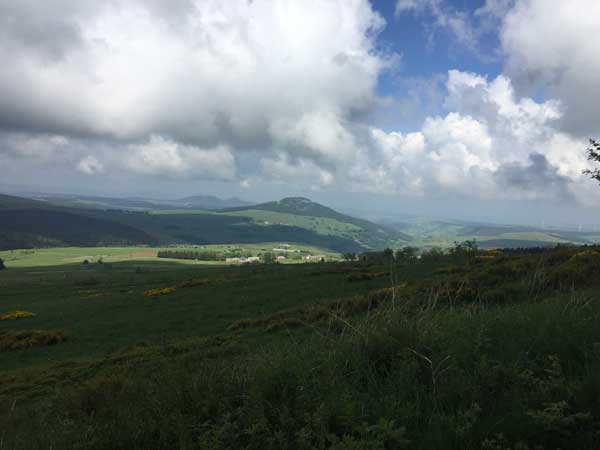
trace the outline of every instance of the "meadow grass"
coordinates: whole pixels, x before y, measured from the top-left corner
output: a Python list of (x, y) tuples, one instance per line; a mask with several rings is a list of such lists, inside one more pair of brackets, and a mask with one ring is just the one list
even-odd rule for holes
[[(205, 268), (200, 271), (179, 266), (166, 270), (146, 266), (146, 283), (139, 282), (140, 302), (125, 315), (131, 321), (138, 312), (151, 324), (151, 310), (158, 306), (163, 319), (184, 304), (179, 317), (191, 316), (189, 299), (208, 293), (202, 301), (217, 297), (203, 312), (217, 310), (228, 317), (206, 316), (203, 328), (180, 337), (171, 329), (171, 338), (122, 347), (99, 355), (91, 351), (87, 359), (72, 347), (61, 361), (49, 366), (42, 354), (0, 375), (0, 448), (12, 449), (290, 449), (375, 450), (385, 449), (478, 450), (597, 449), (600, 436), (600, 306), (598, 283), (600, 255), (596, 249), (562, 249), (540, 254), (501, 255), (479, 260), (446, 260), (393, 265), (390, 276), (347, 281), (351, 274), (385, 272), (389, 265), (329, 264), (250, 268)], [(125, 307), (110, 308), (111, 298), (97, 300), (98, 309), (88, 318), (81, 316), (83, 302), (70, 312), (106, 339), (114, 339), (94, 323), (105, 307), (114, 321)], [(155, 298), (143, 298), (143, 290), (152, 288), (176, 285), (176, 292)], [(85, 337), (71, 328), (66, 342), (44, 348), (46, 352), (69, 347), (72, 335), (82, 346)], [(48, 267), (45, 288), (66, 286)], [(247, 300), (235, 303), (228, 286), (238, 283)], [(15, 270), (13, 288), (30, 276)], [(84, 287), (89, 291), (109, 281), (97, 272), (98, 284)], [(132, 266), (114, 264), (122, 278)], [(45, 301), (57, 309), (63, 306), (49, 295)], [(135, 332), (116, 326), (125, 334)], [(40, 319), (41, 312), (27, 323)]]
[[(84, 357), (100, 356), (130, 346), (142, 343), (148, 344), (195, 336), (212, 335), (224, 331), (236, 320), (268, 314), (287, 308), (359, 294), (386, 284), (385, 278), (349, 284), (346, 273), (324, 271), (318, 278), (310, 273), (328, 266), (322, 264), (235, 266), (218, 266), (186, 265), (159, 260), (147, 261), (23, 268), (10, 268), (0, 273), (0, 314), (20, 310), (31, 311), (36, 316), (14, 321), (0, 321), (0, 330), (43, 329), (66, 330), (69, 340), (58, 346), (13, 352), (3, 356), (3, 368), (25, 367), (39, 361), (46, 363)], [(168, 295), (152, 298), (143, 295), (145, 291), (176, 287), (176, 291)]]

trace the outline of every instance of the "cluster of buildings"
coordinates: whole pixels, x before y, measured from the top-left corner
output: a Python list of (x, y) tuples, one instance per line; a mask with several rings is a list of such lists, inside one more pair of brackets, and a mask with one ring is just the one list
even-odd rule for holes
[(260, 263), (262, 260), (258, 257), (234, 257), (232, 258), (226, 258), (226, 260), (225, 260), (227, 264), (245, 264)]

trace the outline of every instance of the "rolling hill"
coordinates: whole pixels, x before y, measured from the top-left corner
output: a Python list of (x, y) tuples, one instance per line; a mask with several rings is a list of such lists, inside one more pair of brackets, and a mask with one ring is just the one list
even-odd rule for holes
[(219, 211), (224, 214), (239, 215), (253, 218), (255, 222), (267, 225), (275, 223), (289, 225), (293, 224), (316, 232), (320, 234), (341, 236), (355, 241), (365, 248), (370, 249), (382, 249), (386, 247), (404, 245), (413, 239), (407, 234), (366, 220), (353, 217), (340, 213), (330, 208), (302, 197), (291, 197), (276, 201), (264, 203), (247, 207), (230, 208)]
[(124, 224), (81, 214), (77, 211), (55, 206), (44, 202), (9, 196), (0, 195), (0, 249), (6, 250), (20, 248), (60, 246), (132, 245), (139, 244), (155, 244), (157, 241), (145, 232)]
[[(294, 242), (332, 250), (338, 252), (359, 252), (367, 249), (382, 248), (406, 241), (407, 236), (369, 222), (344, 215), (324, 206), (305, 199), (287, 199), (271, 204), (232, 208), (215, 211), (182, 208), (172, 209), (157, 205), (152, 209), (140, 208), (142, 200), (137, 200), (136, 206), (131, 209), (114, 207), (121, 204), (105, 197), (95, 198), (91, 207), (91, 198), (74, 197), (66, 200), (63, 196), (55, 204), (49, 196), (42, 201), (2, 195), (0, 199), (0, 249), (61, 246), (135, 245), (210, 244), (276, 242)], [(187, 199), (188, 205), (197, 200)]]
[(590, 244), (600, 241), (600, 233), (523, 226), (474, 223), (458, 221), (409, 218), (400, 222), (388, 222), (382, 225), (347, 215), (303, 197), (293, 197), (265, 203), (216, 209), (205, 208), (244, 201), (236, 199), (223, 200), (216, 197), (197, 196), (161, 203), (145, 199), (121, 199), (98, 197), (36, 195), (35, 199), (0, 195), (0, 249), (66, 246), (212, 244), (249, 244), (265, 242), (286, 242), (304, 244), (339, 252), (357, 252), (410, 245), (420, 247), (450, 247), (455, 242), (475, 238), (482, 248), (553, 246), (557, 244)]
[(187, 209), (194, 210), (198, 209), (207, 210), (215, 210), (224, 208), (246, 206), (252, 204), (234, 197), (226, 199), (222, 199), (216, 196), (198, 195), (172, 200), (131, 197), (125, 198), (119, 198), (100, 196), (94, 196), (71, 194), (52, 194), (36, 193), (31, 195), (33, 199), (56, 205), (72, 208), (101, 209), (101, 210), (112, 209), (119, 209), (133, 211), (172, 210)]
[(585, 231), (566, 230), (557, 228), (538, 228), (529, 226), (476, 223), (453, 220), (437, 220), (421, 218), (408, 218), (400, 222), (387, 222), (386, 226), (414, 236), (414, 245), (421, 247), (450, 247), (457, 241), (476, 240), (481, 248), (514, 248), (543, 247), (554, 246), (558, 244), (575, 244), (582, 245), (600, 242), (600, 233), (589, 230)]

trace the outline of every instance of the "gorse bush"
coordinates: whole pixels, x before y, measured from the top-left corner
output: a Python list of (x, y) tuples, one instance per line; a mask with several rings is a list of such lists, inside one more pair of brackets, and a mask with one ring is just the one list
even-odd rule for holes
[(558, 288), (567, 289), (574, 287), (594, 283), (600, 274), (600, 252), (593, 250), (586, 250), (574, 254), (569, 259), (553, 269), (550, 273), (548, 282), (553, 286)]
[(600, 252), (594, 247), (579, 249), (571, 247), (561, 247), (552, 251), (514, 256), (506, 256), (496, 255), (492, 260), (480, 260), (468, 268), (454, 265), (439, 269), (435, 272), (448, 276), (437, 279), (433, 278), (420, 284), (420, 292), (424, 295), (428, 292), (436, 292), (441, 301), (452, 303), (468, 303), (479, 302), (490, 303), (524, 301), (530, 300), (541, 294), (550, 292), (556, 289), (569, 290), (587, 287), (600, 283)]
[(0, 330), (0, 352), (19, 350), (39, 346), (54, 345), (62, 342), (66, 340), (66, 334), (61, 331), (22, 330), (18, 331), (12, 331)]
[(29, 311), (19, 310), (14, 310), (16, 311), (12, 311), (5, 313), (0, 314), (0, 321), (13, 320), (24, 318), (32, 317), (36, 315), (36, 314)]
[(351, 273), (347, 278), (348, 282), (367, 281), (372, 280), (378, 278), (389, 276), (389, 273), (385, 272), (360, 272), (356, 273)]
[(165, 287), (161, 288), (156, 288), (144, 291), (143, 295), (146, 297), (157, 297), (171, 294), (175, 292), (177, 288), (173, 287)]

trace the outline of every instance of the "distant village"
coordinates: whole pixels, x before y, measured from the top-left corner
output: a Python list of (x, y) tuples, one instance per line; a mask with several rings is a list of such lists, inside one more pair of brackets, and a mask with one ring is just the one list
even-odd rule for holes
[(241, 249), (228, 249), (220, 252), (216, 251), (210, 251), (208, 247), (203, 245), (183, 246), (174, 246), (173, 249), (159, 251), (157, 255), (159, 258), (184, 259), (202, 261), (222, 261), (229, 265), (284, 263), (288, 261), (301, 262), (323, 262), (334, 259), (331, 255), (321, 254), (307, 254), (307, 251), (294, 248), (288, 244), (278, 244), (278, 246), (267, 251), (263, 248), (261, 252), (246, 251)]

